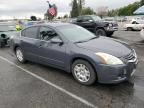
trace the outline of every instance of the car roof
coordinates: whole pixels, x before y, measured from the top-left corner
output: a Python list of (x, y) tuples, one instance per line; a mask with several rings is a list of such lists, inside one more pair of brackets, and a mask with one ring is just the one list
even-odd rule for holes
[(36, 25), (43, 26), (48, 26), (55, 27), (64, 26), (73, 25), (75, 24), (65, 23), (46, 23), (42, 24), (38, 24)]

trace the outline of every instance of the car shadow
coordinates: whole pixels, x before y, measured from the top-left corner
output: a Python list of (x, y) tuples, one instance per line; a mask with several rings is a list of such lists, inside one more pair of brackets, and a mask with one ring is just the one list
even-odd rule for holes
[[(127, 81), (117, 84), (108, 84), (94, 83), (93, 85), (89, 86), (82, 85), (77, 82), (72, 76), (72, 74), (70, 74), (62, 70), (58, 69), (52, 67), (39, 64), (31, 62), (27, 62), (25, 65), (26, 69), (27, 69), (37, 75), (47, 80), (68, 91), (89, 101), (90, 102), (94, 103), (99, 106), (99, 105), (102, 107), (108, 107), (109, 105), (120, 104), (118, 103), (128, 104), (132, 102), (131, 98), (132, 99), (135, 99), (135, 85), (133, 82), (129, 82)], [(104, 104), (100, 104), (101, 101)], [(138, 102), (141, 100), (137, 100)], [(23, 65), (22, 66), (23, 68)]]
[(96, 81), (93, 85), (89, 86), (86, 86), (81, 84), (76, 81), (75, 80), (72, 75), (72, 74), (67, 72), (60, 69), (55, 68), (50, 66), (47, 66), (33, 62), (28, 61), (26, 64), (29, 65), (34, 65), (34, 67), (37, 67), (42, 69), (43, 70), (45, 71), (43, 72), (49, 72), (56, 75), (56, 76), (59, 75), (61, 75), (59, 76), (68, 79), (66, 80), (71, 80), (72, 82), (73, 83), (77, 85), (80, 85), (84, 87), (97, 88), (110, 88), (108, 89), (114, 88), (118, 88), (123, 86), (124, 87), (128, 87), (133, 88), (134, 84), (133, 82), (127, 81), (116, 84), (104, 84), (97, 82)]

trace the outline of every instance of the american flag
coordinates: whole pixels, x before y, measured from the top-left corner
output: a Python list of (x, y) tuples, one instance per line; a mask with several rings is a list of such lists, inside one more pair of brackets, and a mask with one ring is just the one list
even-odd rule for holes
[(56, 11), (54, 7), (50, 7), (48, 10), (48, 14), (49, 13), (54, 16), (56, 13)]

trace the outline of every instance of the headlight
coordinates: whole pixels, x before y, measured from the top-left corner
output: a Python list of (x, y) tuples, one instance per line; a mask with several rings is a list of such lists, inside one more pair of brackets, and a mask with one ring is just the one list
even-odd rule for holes
[(114, 26), (112, 25), (114, 24), (109, 24), (110, 27)]
[(124, 63), (118, 58), (109, 54), (104, 53), (100, 52), (96, 53), (95, 53), (99, 58), (100, 56), (101, 61), (103, 64), (114, 65), (119, 65)]

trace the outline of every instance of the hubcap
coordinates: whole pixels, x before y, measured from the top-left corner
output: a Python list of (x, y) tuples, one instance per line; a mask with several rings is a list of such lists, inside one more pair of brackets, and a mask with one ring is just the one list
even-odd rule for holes
[(23, 61), (23, 55), (21, 51), (21, 50), (18, 49), (16, 52), (16, 55), (19, 61)]
[(99, 36), (103, 36), (103, 32), (102, 31), (98, 31), (97, 34)]
[(83, 64), (77, 64), (74, 68), (74, 73), (77, 79), (81, 82), (88, 82), (90, 78), (90, 72), (88, 68)]

